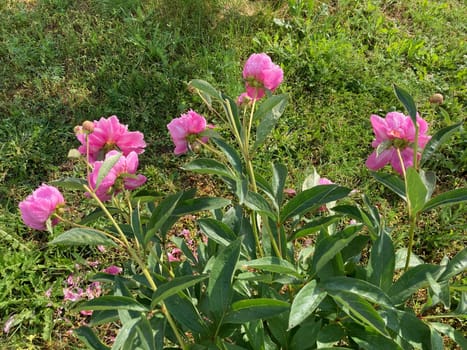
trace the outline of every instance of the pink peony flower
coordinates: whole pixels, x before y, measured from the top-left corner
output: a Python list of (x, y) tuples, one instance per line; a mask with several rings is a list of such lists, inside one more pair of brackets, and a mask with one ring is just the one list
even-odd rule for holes
[(123, 269), (120, 267), (113, 265), (111, 265), (103, 270), (103, 272), (113, 275), (117, 275), (121, 273)]
[[(63, 196), (57, 188), (44, 184), (43, 184), (30, 195), (26, 199), (19, 203), (19, 207), (23, 221), (28, 226), (34, 229), (41, 230), (46, 230), (46, 222), (56, 211), (58, 209), (66, 203)], [(56, 225), (60, 221), (56, 218), (52, 218), (52, 225)]]
[[(138, 167), (138, 155), (134, 152), (130, 152), (126, 157), (123, 155), (119, 158), (117, 162), (102, 181), (96, 191), (96, 195), (103, 201), (111, 199), (112, 194), (115, 194), (119, 192), (123, 189), (132, 190), (137, 188), (146, 182), (146, 177), (142, 175), (135, 175)], [(92, 189), (96, 189), (97, 180), (99, 171), (104, 161), (96, 161), (94, 164), (93, 170), (89, 175), (89, 183)], [(106, 159), (117, 154), (117, 151), (111, 151), (106, 154)]]
[(128, 131), (128, 126), (121, 124), (116, 116), (112, 116), (108, 118), (102, 118), (98, 121), (94, 121), (94, 128), (87, 127), (86, 130), (82, 127), (76, 127), (76, 137), (82, 143), (78, 149), (81, 154), (86, 155), (86, 138), (88, 139), (89, 149), (89, 157), (88, 161), (92, 163), (98, 160), (103, 160), (107, 152), (114, 150), (119, 150), (125, 157), (132, 152), (139, 154), (143, 153), (146, 146), (144, 139), (144, 135), (140, 132), (136, 131)]
[(246, 91), (249, 97), (255, 99), (259, 99), (263, 97), (265, 93), (264, 88), (273, 91), (279, 86), (283, 79), (283, 72), (281, 68), (272, 62), (271, 58), (266, 53), (261, 53), (259, 54), (252, 54), (245, 63), (243, 70), (243, 75), (246, 85)]
[[(375, 135), (375, 139), (372, 143), (372, 147), (376, 149), (380, 146), (384, 146), (383, 150), (377, 152), (376, 150), (370, 155), (366, 162), (366, 166), (371, 170), (377, 170), (390, 163), (397, 172), (402, 175), (403, 171), (402, 165), (396, 150), (400, 151), (404, 169), (413, 166), (413, 150), (412, 146), (415, 141), (415, 128), (410, 117), (398, 112), (389, 112), (384, 119), (376, 115), (372, 115), (370, 119), (372, 124)], [(418, 144), (419, 149), (423, 149), (432, 136), (427, 135), (428, 125), (425, 120), (417, 115), (417, 121), (419, 129)], [(420, 157), (420, 153), (416, 156)]]
[[(198, 139), (198, 135), (207, 129), (207, 128), (212, 126), (207, 125), (205, 118), (192, 110), (189, 110), (187, 113), (183, 114), (178, 118), (173, 119), (167, 126), (175, 146), (174, 154), (178, 155), (186, 153), (189, 149), (190, 143)], [(208, 137), (202, 137), (200, 142), (205, 143), (208, 141)]]

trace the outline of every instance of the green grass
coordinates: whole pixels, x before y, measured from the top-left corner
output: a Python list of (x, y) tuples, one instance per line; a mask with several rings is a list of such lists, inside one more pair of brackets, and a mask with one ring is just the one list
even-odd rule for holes
[[(10, 334), (0, 334), (0, 345), (15, 348), (59, 348), (51, 339), (59, 339), (69, 325), (65, 322), (55, 321), (47, 300), (41, 295), (52, 286), (52, 308), (60, 306), (62, 281), (73, 268), (77, 253), (49, 250), (45, 244), (51, 237), (27, 230), (19, 220), (17, 203), (40, 184), (73, 172), (66, 158), (68, 150), (77, 145), (72, 129), (83, 121), (116, 114), (130, 129), (143, 131), (149, 146), (140, 161), (150, 177), (148, 187), (171, 190), (183, 182), (184, 174), (179, 168), (185, 159), (174, 159), (165, 124), (189, 108), (198, 109), (202, 103), (187, 91), (186, 84), (192, 78), (205, 79), (234, 96), (242, 92), (241, 73), (243, 62), (252, 52), (267, 52), (285, 71), (285, 81), (279, 90), (290, 94), (290, 104), (257, 164), (268, 174), (272, 160), (284, 161), (290, 172), (289, 187), (297, 188), (312, 165), (322, 175), (338, 183), (370, 192), (371, 198), (383, 206), (394, 223), (401, 221), (396, 198), (385, 199), (388, 193), (373, 182), (363, 164), (371, 149), (372, 132), (368, 116), (403, 109), (393, 94), (392, 83), (400, 85), (412, 93), (423, 115), (435, 129), (463, 120), (466, 114), (467, 82), (467, 8), (462, 1), (437, 2), (417, 0), (369, 1), (319, 1), (129, 0), (32, 0), (10, 1), (0, 3), (0, 211), (0, 231), (4, 237), (0, 246), (0, 325), (12, 315), (22, 315)], [(423, 219), (416, 250), (430, 259), (438, 259), (465, 244), (466, 222), (462, 215), (466, 207), (454, 207)], [(439, 173), (438, 183), (442, 189), (465, 186), (467, 170), (466, 131), (453, 137), (429, 165)], [(435, 92), (443, 93), (445, 101), (441, 107), (429, 104), (428, 99)], [(401, 244), (405, 238), (402, 229), (396, 229), (394, 235)], [(199, 110), (212, 118), (208, 111)]]

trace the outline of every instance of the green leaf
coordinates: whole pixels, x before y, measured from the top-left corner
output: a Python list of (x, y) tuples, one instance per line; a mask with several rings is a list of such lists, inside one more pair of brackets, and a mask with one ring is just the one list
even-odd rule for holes
[(451, 326), (447, 324), (443, 323), (432, 322), (431, 321), (430, 326), (439, 332), (446, 335), (457, 343), (461, 348), (462, 349), (467, 349), (467, 340), (461, 332), (456, 330)]
[(244, 269), (252, 268), (264, 271), (279, 273), (293, 276), (298, 278), (302, 278), (300, 274), (294, 266), (289, 262), (280, 258), (271, 256), (272, 257), (266, 257), (248, 261), (241, 261), (241, 267)]
[(191, 332), (201, 334), (205, 334), (208, 329), (206, 325), (198, 311), (193, 304), (192, 299), (183, 294), (178, 294), (170, 297), (165, 300), (165, 304), (168, 310), (175, 320), (182, 325)]
[(303, 350), (314, 349), (316, 346), (316, 342), (321, 329), (322, 324), (321, 320), (316, 321), (311, 319), (306, 322), (300, 324), (299, 328), (293, 334), (292, 340), (290, 342), (290, 350)]
[(217, 220), (209, 218), (198, 219), (198, 224), (200, 228), (209, 238), (213, 240), (217, 243), (223, 246), (227, 246), (233, 241), (237, 238), (236, 234), (231, 230), (229, 226)]
[(336, 276), (320, 283), (320, 287), (329, 294), (342, 292), (351, 293), (362, 297), (373, 304), (378, 304), (390, 308), (394, 307), (392, 301), (386, 293), (377, 286), (370, 283), (364, 280), (342, 276)]
[(241, 159), (237, 151), (231, 146), (230, 145), (219, 138), (212, 138), (212, 140), (217, 146), (224, 154), (229, 162), (237, 173), (239, 175), (243, 174), (243, 167)]
[(392, 191), (404, 200), (406, 200), (405, 185), (403, 180), (398, 176), (391, 174), (384, 173), (380, 172), (370, 172), (371, 175), (379, 182), (390, 189)]
[(289, 330), (299, 325), (313, 313), (327, 294), (325, 290), (318, 286), (316, 280), (313, 280), (302, 287), (293, 300), (290, 313), (288, 325)]
[(86, 326), (81, 326), (73, 331), (75, 332), (75, 333), (79, 339), (85, 343), (88, 349), (95, 350), (109, 350), (110, 348), (105, 345), (101, 342), (95, 334), (92, 329)]
[(157, 290), (153, 294), (151, 305), (151, 309), (154, 309), (156, 305), (167, 298), (180, 292), (208, 278), (208, 275), (189, 275), (177, 277), (159, 286)]
[(50, 184), (59, 187), (72, 190), (83, 190), (85, 185), (87, 184), (87, 181), (83, 179), (77, 178), (65, 178), (61, 179), (50, 182)]
[(431, 210), (437, 207), (445, 205), (450, 205), (459, 203), (467, 201), (467, 188), (460, 188), (445, 192), (437, 196), (426, 202), (422, 210), (425, 211)]
[(417, 113), (417, 109), (414, 101), (410, 94), (408, 92), (396, 85), (394, 85), (394, 90), (396, 95), (399, 100), (404, 106), (408, 112), (415, 127), (418, 128), (417, 120), (416, 119)]
[(105, 159), (100, 168), (98, 174), (94, 191), (97, 191), (101, 183), (111, 170), (118, 161), (122, 155), (121, 153), (117, 153)]
[(423, 264), (411, 268), (402, 275), (392, 286), (387, 293), (393, 301), (394, 305), (399, 305), (403, 303), (414, 293), (421, 288), (428, 287), (429, 283), (426, 277), (427, 274), (431, 274), (433, 277), (437, 274), (440, 268), (439, 266), (427, 264)]
[(220, 320), (225, 313), (230, 307), (230, 303), (233, 295), (233, 288), (232, 283), (235, 270), (240, 254), (241, 242), (241, 236), (239, 238), (223, 249), (215, 259), (213, 263), (208, 284), (207, 291), (209, 302), (209, 310), (213, 313), (217, 320)]
[(382, 231), (372, 246), (370, 256), (368, 267), (368, 281), (386, 291), (391, 287), (395, 268), (395, 257), (394, 246), (389, 235)]
[(367, 350), (371, 350), (375, 349), (380, 350), (401, 350), (401, 347), (395, 342), (393, 340), (372, 331), (367, 327), (365, 328), (355, 323), (350, 323), (346, 325), (347, 334), (350, 338), (357, 343), (360, 349)]
[(263, 197), (259, 194), (251, 191), (250, 190), (245, 198), (244, 204), (249, 208), (255, 211), (260, 214), (264, 214), (271, 218), (274, 221), (278, 220), (270, 205), (268, 201)]
[(434, 172), (430, 171), (425, 171), (422, 169), (420, 169), (420, 177), (427, 190), (427, 194), (425, 199), (425, 203), (429, 201), (436, 187), (436, 175)]
[(124, 322), (122, 327), (120, 328), (116, 338), (115, 339), (112, 346), (112, 350), (120, 350), (118, 349), (124, 350), (133, 348), (133, 342), (136, 335), (136, 326), (140, 319), (139, 318), (135, 318), (125, 322)]
[(99, 245), (110, 246), (116, 246), (116, 243), (112, 239), (101, 233), (97, 231), (92, 229), (77, 228), (73, 228), (67, 231), (66, 231), (55, 238), (48, 244), (53, 245), (82, 245), (95, 246)]
[(261, 120), (256, 130), (256, 139), (252, 150), (258, 149), (257, 148), (262, 145), (272, 130), (283, 113), (285, 109), (287, 102), (287, 95), (284, 94), (280, 95), (274, 95), (263, 101), (258, 109), (254, 115), (254, 120)]
[(437, 131), (431, 138), (426, 145), (423, 151), (420, 162), (420, 166), (423, 166), (430, 158), (438, 148), (440, 146), (455, 132), (462, 128), (463, 122), (461, 122), (456, 124), (446, 127)]
[(417, 171), (413, 167), (409, 167), (406, 171), (407, 181), (407, 200), (409, 204), (410, 212), (410, 216), (414, 217), (422, 210), (425, 205), (427, 198), (427, 194), (428, 192), (426, 187)]
[(280, 207), (282, 202), (283, 196), (283, 192), (287, 175), (287, 168), (282, 164), (278, 163), (274, 163), (273, 166), (273, 172), (272, 187), (275, 200), (276, 203), (278, 208)]
[(316, 274), (319, 271), (341, 251), (345, 247), (357, 236), (358, 232), (362, 226), (360, 225), (353, 225), (355, 226), (350, 226), (339, 232), (333, 235), (326, 237), (318, 242), (313, 256), (312, 265), (313, 270)]
[(242, 325), (245, 330), (245, 334), (248, 340), (248, 342), (252, 349), (265, 350), (265, 335), (263, 322), (260, 320), (248, 322)]
[(121, 296), (106, 295), (80, 303), (73, 309), (77, 311), (88, 310), (130, 310), (134, 311), (145, 312), (149, 311), (146, 307), (131, 297)]
[(358, 295), (344, 291), (327, 291), (337, 303), (341, 305), (343, 311), (349, 315), (352, 318), (362, 322), (384, 336), (388, 335), (386, 328), (385, 322), (382, 318), (370, 303)]
[(348, 195), (351, 190), (347, 188), (334, 185), (319, 185), (299, 193), (288, 202), (283, 208), (280, 216), (280, 220), (283, 224), (287, 219), (296, 215), (300, 215), (314, 207), (320, 205), (340, 199)]
[(147, 230), (144, 239), (144, 243), (147, 244), (152, 236), (158, 231), (171, 216), (183, 194), (183, 192), (180, 192), (169, 196), (163, 199), (152, 213), (151, 217), (147, 226)]
[[(395, 258), (396, 263), (395, 264), (395, 270), (399, 270), (404, 268), (406, 263), (407, 255), (407, 248), (402, 248), (397, 250)], [(412, 253), (410, 256), (409, 267), (413, 267), (424, 263), (422, 259), (421, 259), (416, 255)]]
[(157, 350), (153, 333), (151, 325), (148, 320), (146, 316), (147, 315), (141, 315), (139, 321), (136, 325), (136, 329), (138, 333), (139, 337), (138, 337), (141, 342), (140, 348), (141, 347), (147, 350)]
[(225, 207), (231, 204), (230, 200), (224, 198), (214, 197), (200, 197), (196, 198), (184, 200), (180, 203), (178, 205), (174, 210), (173, 215), (180, 216), (196, 212), (202, 211), (206, 211), (224, 208)]
[(235, 176), (230, 169), (228, 169), (225, 165), (218, 161), (213, 159), (203, 158), (198, 158), (185, 165), (183, 169), (195, 172), (195, 173), (216, 175), (232, 179), (235, 179)]
[(306, 236), (313, 233), (317, 232), (340, 220), (342, 216), (334, 215), (332, 216), (324, 216), (315, 218), (311, 221), (302, 226), (298, 231), (294, 232), (290, 238), (289, 236), (289, 241)]
[(119, 319), (118, 310), (95, 310), (92, 314), (91, 319), (88, 325), (92, 327), (96, 326), (117, 321)]
[(222, 100), (220, 92), (214, 88), (211, 84), (203, 80), (198, 79), (194, 79), (189, 82), (189, 86), (193, 88), (198, 89), (206, 98), (206, 96), (213, 97), (219, 100)]
[(225, 114), (232, 133), (238, 132), (242, 143), (244, 144), (245, 142), (244, 138), (245, 134), (243, 130), (243, 126), (240, 120), (239, 116), (237, 103), (233, 99), (223, 93), (221, 96), (222, 101), (221, 102)]
[[(100, 208), (96, 208), (95, 210), (88, 214), (84, 217), (78, 223), (81, 225), (87, 225), (90, 223), (94, 222), (101, 217), (106, 217), (107, 214)], [(107, 207), (108, 212), (112, 214), (121, 213), (119, 209), (111, 207)]]
[(334, 323), (330, 323), (322, 328), (319, 332), (317, 340), (318, 349), (322, 350), (323, 349), (340, 349), (337, 347), (332, 346), (337, 343), (343, 338), (345, 337), (345, 332), (343, 328), (339, 325)]
[(457, 254), (450, 260), (441, 276), (440, 275), (439, 281), (443, 281), (448, 280), (453, 277), (467, 270), (467, 248), (465, 248)]
[(275, 299), (263, 298), (258, 298), (256, 299), (251, 299), (241, 300), (234, 303), (232, 305), (231, 311), (228, 312), (223, 321), (223, 323), (232, 323), (239, 324), (260, 319), (266, 319), (277, 315), (288, 310), (290, 306), (287, 302)]

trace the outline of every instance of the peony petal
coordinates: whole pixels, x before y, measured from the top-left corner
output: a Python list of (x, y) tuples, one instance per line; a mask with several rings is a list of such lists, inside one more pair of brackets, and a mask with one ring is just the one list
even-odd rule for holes
[(377, 156), (375, 151), (369, 156), (365, 164), (369, 169), (374, 171), (379, 169), (383, 167), (390, 162), (392, 158), (395, 151), (393, 148), (384, 151), (380, 154)]

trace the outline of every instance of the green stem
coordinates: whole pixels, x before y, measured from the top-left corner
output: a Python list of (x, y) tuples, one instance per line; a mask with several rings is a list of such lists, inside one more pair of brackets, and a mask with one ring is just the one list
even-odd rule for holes
[(410, 218), (409, 235), (409, 242), (407, 250), (407, 254), (406, 259), (404, 271), (407, 271), (409, 267), (411, 255), (412, 248), (414, 240), (414, 236), (416, 223), (416, 216), (414, 216)]
[(405, 169), (403, 161), (401, 154), (400, 149), (397, 149), (397, 154), (402, 167), (403, 174), (405, 187), (407, 208), (409, 220), (409, 243), (407, 249), (407, 253), (404, 271), (407, 271), (409, 267), (411, 255), (411, 252), (413, 245), (415, 228), (416, 224), (416, 215), (413, 215), (412, 212), (410, 201), (407, 194), (408, 186), (407, 178)]

